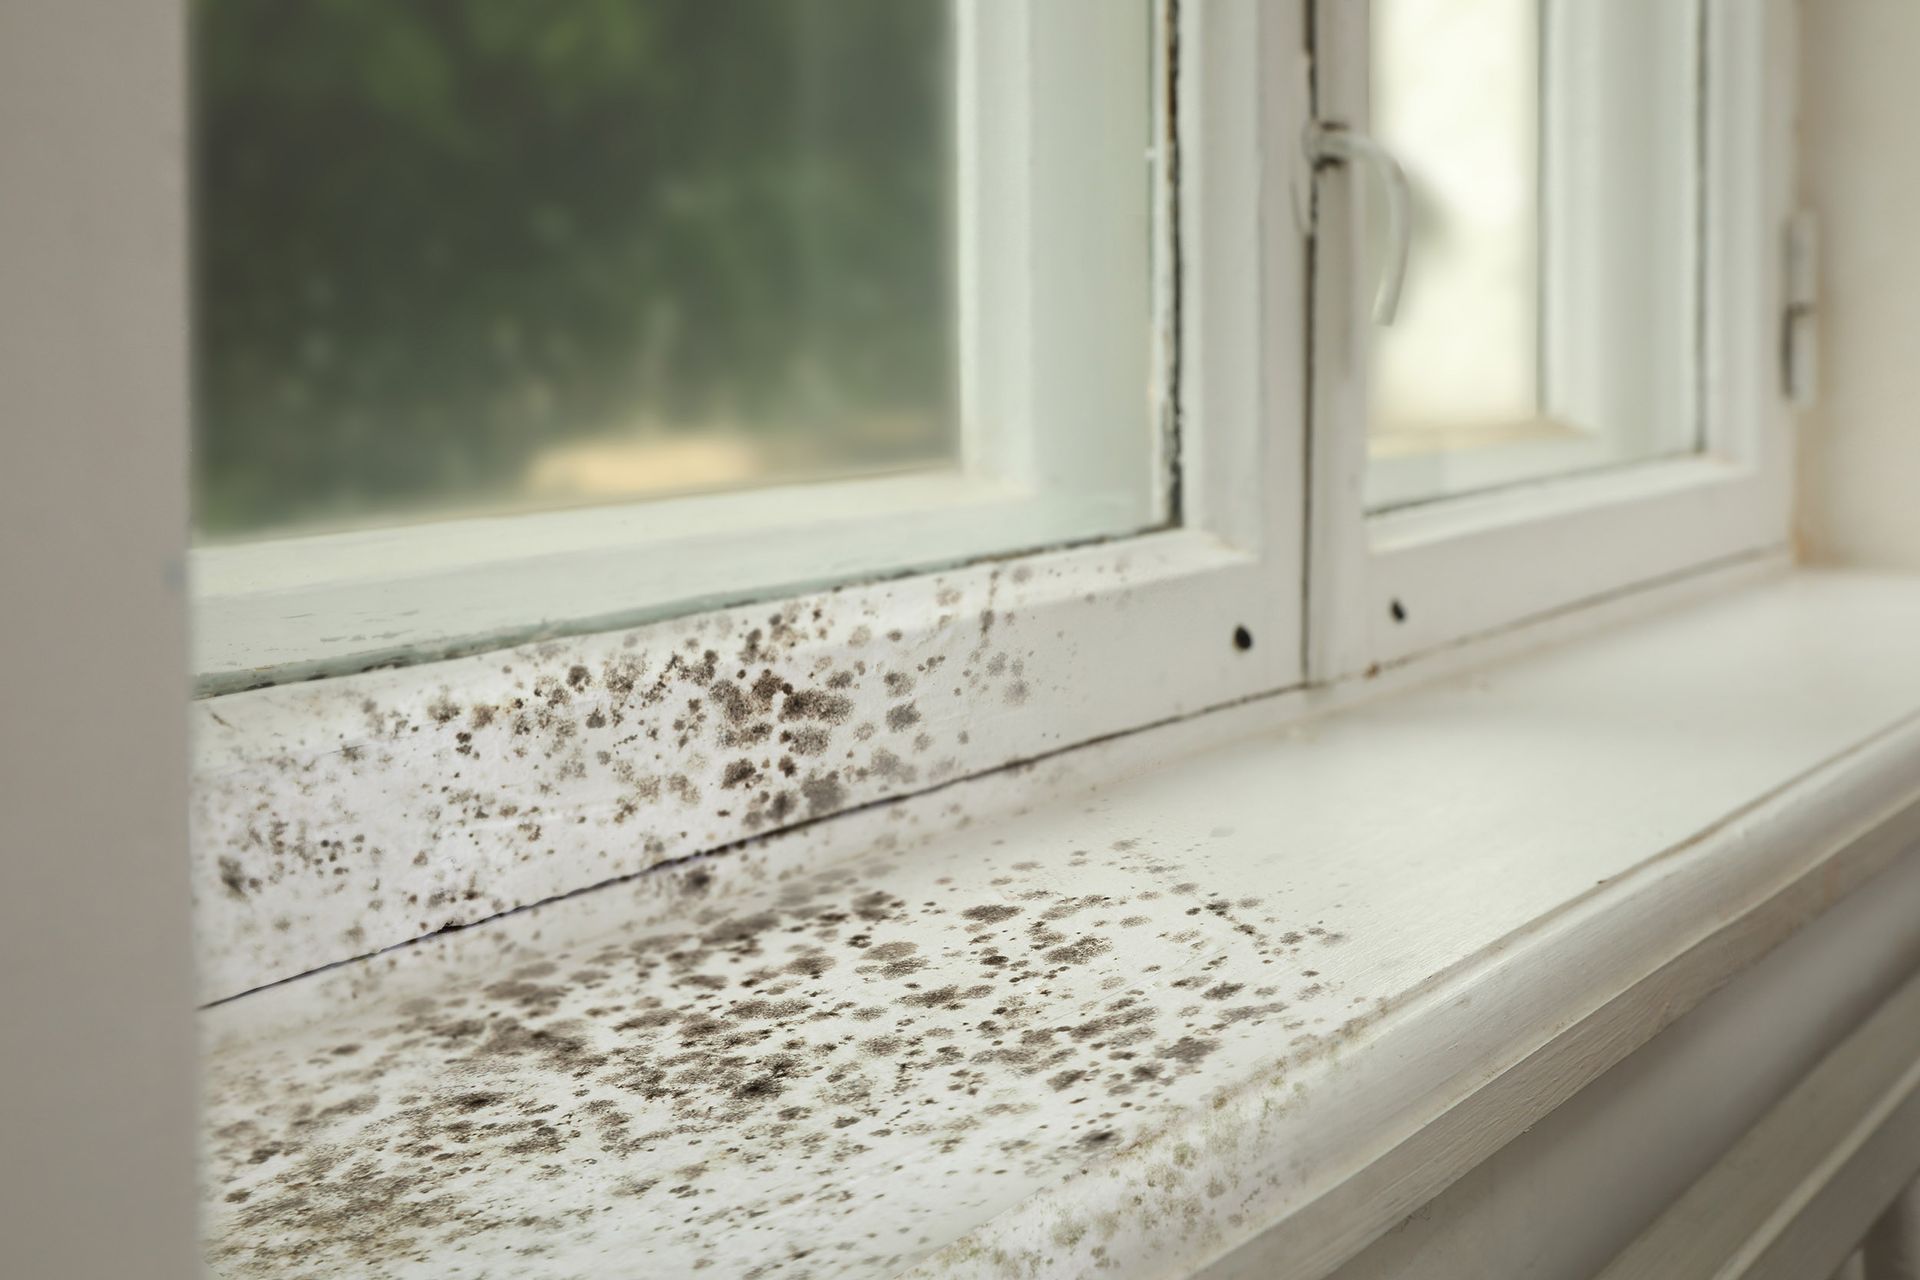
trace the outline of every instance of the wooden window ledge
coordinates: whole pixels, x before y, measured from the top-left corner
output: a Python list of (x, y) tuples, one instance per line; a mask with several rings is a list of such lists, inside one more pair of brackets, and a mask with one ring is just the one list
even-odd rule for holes
[(1307, 1277), (1323, 1276), (1920, 839), (1920, 580), (1800, 570), (1317, 717), (1262, 701), (838, 817), (254, 992), (206, 1010), (206, 1231), (213, 1274), (463, 1277), (1176, 1275), (1204, 1271), (1260, 1232)]

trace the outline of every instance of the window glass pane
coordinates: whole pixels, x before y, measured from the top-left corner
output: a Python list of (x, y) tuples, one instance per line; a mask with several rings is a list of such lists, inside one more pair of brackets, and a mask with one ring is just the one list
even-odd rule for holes
[[(960, 155), (971, 135), (965, 26), (942, 0), (197, 0), (196, 184), (198, 343), (197, 530), (217, 540), (901, 473), (982, 472), (1007, 456), (1005, 424), (968, 421), (961, 273), (1010, 268), (964, 247), (978, 206), (1003, 194)], [(1147, 67), (1094, 63), (1085, 74), (1125, 88), (1132, 111), (1106, 111), (1128, 183), (1077, 196), (1123, 212), (1124, 252), (1089, 264), (1104, 276), (1138, 276), (1138, 362), (1105, 371), (1133, 388), (1103, 452), (1130, 458), (1121, 488), (1096, 505), (1104, 532), (1152, 519), (1147, 382)], [(1119, 243), (1104, 212), (1090, 220), (1095, 247)], [(1145, 4), (1132, 50), (1145, 55)]]
[(1698, 10), (1676, 0), (1375, 0), (1372, 8), (1371, 131), (1402, 161), (1413, 191), (1412, 249), (1403, 305), (1394, 325), (1374, 330), (1368, 499), (1378, 509), (1699, 449), (1695, 362), (1697, 335)]

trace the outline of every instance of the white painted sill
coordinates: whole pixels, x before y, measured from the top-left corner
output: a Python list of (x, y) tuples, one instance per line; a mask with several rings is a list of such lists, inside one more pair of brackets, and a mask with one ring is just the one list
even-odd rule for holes
[(1233, 1253), (1251, 1240), (1307, 1280), (1327, 1273), (1920, 839), (1920, 580), (1805, 571), (1777, 576), (1525, 656), (1308, 719), (1325, 699), (1264, 700), (879, 806), (252, 993), (208, 1011), (206, 1221), (214, 1273), (410, 1276), (692, 1274), (993, 1276), (1238, 1274)]

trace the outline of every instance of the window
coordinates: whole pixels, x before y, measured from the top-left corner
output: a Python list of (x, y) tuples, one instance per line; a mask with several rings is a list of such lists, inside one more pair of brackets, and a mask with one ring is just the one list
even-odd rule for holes
[[(941, 9), (950, 129), (947, 288), (934, 319), (950, 343), (959, 468), (777, 484), (574, 508), (399, 520), (366, 507), (367, 527), (201, 545), (194, 553), (200, 703), (196, 717), (195, 898), (237, 942), (201, 960), (207, 990), (224, 993), (889, 798), (1301, 684), (1306, 254), (1276, 138), (1298, 139), (1304, 114), (1265, 80), (1300, 55), (1301, 10), (1267, 3), (1124, 4), (1109, 0), (885, 0)], [(283, 833), (346, 858), (448, 848), (447, 857), (383, 857), (378, 905), (337, 896), (306, 912), (300, 875), (229, 892), (234, 852)], [(661, 0), (608, 0), (527, 10), (672, 12)], [(699, 0), (702, 13), (767, 14), (766, 0)], [(838, 22), (868, 10), (820, 0)], [(457, 861), (458, 893), (433, 883)]]
[(1368, 507), (1379, 510), (1553, 476), (1698, 452), (1698, 370), (1700, 3), (1599, 4), (1586, 0), (1378, 0), (1371, 37), (1373, 131), (1405, 167), (1413, 191), (1409, 271), (1397, 318), (1377, 332), (1370, 392)]
[(767, 5), (263, 4), (214, 0), (200, 5), (200, 529), (209, 538), (283, 535), (309, 526), (394, 524), (442, 515), (544, 508), (951, 466), (958, 460), (954, 383), (950, 25), (940, 7), (855, 0)]
[[(966, 586), (990, 583), (1008, 556), (1049, 585), (1026, 606), (1063, 663), (1057, 702), (998, 712), (1004, 759), (1263, 693), (1341, 679), (1673, 575), (1780, 552), (1787, 532), (1787, 411), (1778, 386), (1781, 232), (1788, 212), (1791, 14), (1783, 0), (1229, 0), (1197, 5), (1154, 0), (618, 0), (554, 7), (489, 0), (274, 7), (204, 0), (197, 5), (201, 432), (198, 669), (206, 693), (398, 665), (937, 571)], [(1409, 270), (1395, 323), (1369, 324), (1369, 302), (1396, 255), (1383, 189), (1358, 153), (1317, 150), (1331, 134), (1376, 141), (1409, 175)], [(1155, 681), (1171, 644), (1203, 658)]]
[[(1104, 737), (1382, 667), (1676, 576), (1777, 554), (1787, 536), (1786, 409), (1775, 364), (1781, 343), (1780, 233), (1788, 220), (1791, 10), (1786, 0), (1554, 0), (1417, 7), (1413, 0), (596, 0), (567, 6), (487, 0), (303, 6), (340, 30), (301, 31), (301, 55), (337, 47), (292, 103), (275, 54), (227, 71), (212, 46), (231, 0), (201, 0), (202, 455), (205, 542), (194, 553), (201, 717), (198, 885), (209, 910), (243, 912), (252, 949), (209, 960), (210, 981), (229, 991), (823, 817)], [(486, 244), (461, 283), (540, 318), (479, 372), (414, 380), (377, 339), (408, 324), (333, 330), (309, 355), (295, 276), (262, 213), (227, 214), (236, 235), (259, 236), (260, 280), (221, 260), (222, 208), (324, 207), (337, 183), (300, 192), (353, 150), (317, 103), (365, 86), (361, 111), (445, 92), (451, 115), (434, 116), (464, 138), (467, 117), (507, 93), (534, 143), (478, 132), (469, 158), (401, 130), (386, 180), (340, 188), (361, 231), (321, 242), (351, 265), (380, 215), (430, 240), (455, 224)], [(463, 830), (458, 854), (469, 897), (437, 896), (439, 868), (383, 863), (382, 908), (269, 938), (260, 923), (293, 906), (296, 885), (266, 886), (243, 903), (223, 892), (220, 850), (244, 844), (262, 807), (314, 839), (349, 840), (373, 814), (380, 847), (437, 847), (449, 795), (480, 783), (566, 821), (539, 824), (541, 857), (515, 823)], [(1392, 327), (1367, 316), (1394, 243), (1377, 214), (1390, 187), (1363, 160), (1370, 135), (1415, 177), (1407, 307)], [(438, 441), (454, 469), (391, 475), (358, 438), (306, 439), (362, 415)], [(623, 168), (653, 127), (632, 122), (649, 96), (693, 122), (664, 132), (679, 149), (617, 182), (631, 218), (597, 211), (595, 165)], [(356, 272), (362, 303), (451, 310), (457, 330), (468, 296), (386, 287), (419, 264), (389, 244)], [(234, 414), (223, 360), (272, 382), (318, 358), (332, 408), (262, 394)], [(220, 431), (278, 441), (282, 493), (257, 508)], [(1403, 82), (1394, 23), (1448, 23), (1452, 47)], [(757, 461), (688, 478), (660, 450), (749, 440)], [(433, 435), (437, 395), (498, 408), (468, 449)], [(875, 72), (880, 126), (840, 98), (877, 40), (906, 66)], [(694, 276), (648, 275), (658, 244), (728, 246), (749, 266), (699, 259)], [(366, 62), (370, 33), (398, 16), (435, 52)], [(733, 122), (713, 79), (752, 67), (752, 120)], [(220, 101), (245, 101), (237, 129), (282, 140), (221, 152)], [(1482, 129), (1435, 129), (1429, 115), (1493, 95)], [(462, 208), (459, 181), (496, 182), (526, 200)], [(515, 60), (546, 48), (569, 69), (545, 85)], [(424, 205), (389, 208), (413, 171), (432, 172)], [(567, 457), (560, 488), (537, 489), (535, 458)], [(550, 740), (533, 741), (540, 706), (572, 710)], [(668, 358), (696, 324), (706, 363)], [(665, 63), (633, 32), (672, 30)], [(258, 334), (221, 308), (251, 296)], [(802, 721), (830, 705), (846, 733)]]
[[(1315, 219), (1313, 447), (1315, 496), (1309, 672), (1333, 680), (1670, 575), (1783, 549), (1787, 531), (1787, 409), (1780, 391), (1780, 282), (1790, 194), (1791, 12), (1770, 0), (1395, 0), (1349, 5), (1315, 5), (1314, 96), (1322, 128)], [(1369, 301), (1382, 273), (1389, 296), (1405, 261), (1404, 287), (1391, 324), (1369, 324)]]
[(602, 627), (871, 576), (1166, 527), (1176, 502), (1168, 380), (1171, 307), (1168, 111), (1154, 84), (1163, 15), (1149, 0), (1032, 6), (992, 0), (621, 0), (579, 5), (427, 0), (282, 6), (203, 0), (195, 8), (198, 429), (195, 472), (202, 673), (215, 687), (462, 651), (558, 630)]

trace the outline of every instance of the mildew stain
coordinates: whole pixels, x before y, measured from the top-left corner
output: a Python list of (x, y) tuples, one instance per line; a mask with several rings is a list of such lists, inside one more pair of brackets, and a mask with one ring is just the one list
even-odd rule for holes
[[(937, 580), (807, 598), (776, 608), (749, 608), (414, 668), (237, 694), (196, 704), (199, 758), (194, 781), (194, 853), (203, 983), (216, 998), (727, 844), (1002, 764), (991, 741), (959, 729), (980, 697), (1020, 705), (1049, 685), (1019, 635), (1021, 600), (996, 569), (984, 587), (985, 606), (968, 615), (963, 594)], [(945, 620), (913, 634), (880, 620), (893, 614)], [(957, 596), (935, 613), (932, 598)]]
[(928, 1223), (1010, 1184), (1052, 1185), (1092, 1159), (1108, 1160), (1250, 1069), (1273, 1074), (1337, 1035), (1338, 982), (1321, 972), (1337, 932), (1262, 914), (1258, 898), (1210, 892), (1177, 861), (1131, 841), (1101, 858), (1097, 891), (1062, 892), (1060, 870), (1092, 858), (1079, 848), (959, 877), (888, 858), (703, 907), (708, 882), (685, 875), (683, 913), (640, 933), (624, 928), (281, 1037), (243, 1041), (208, 1060), (206, 1188), (213, 1273), (226, 1277), (499, 1274), (571, 1277), (607, 1255), (643, 1259), (648, 1274), (689, 1274), (705, 1265), (762, 1277), (892, 1273), (933, 1248)]

